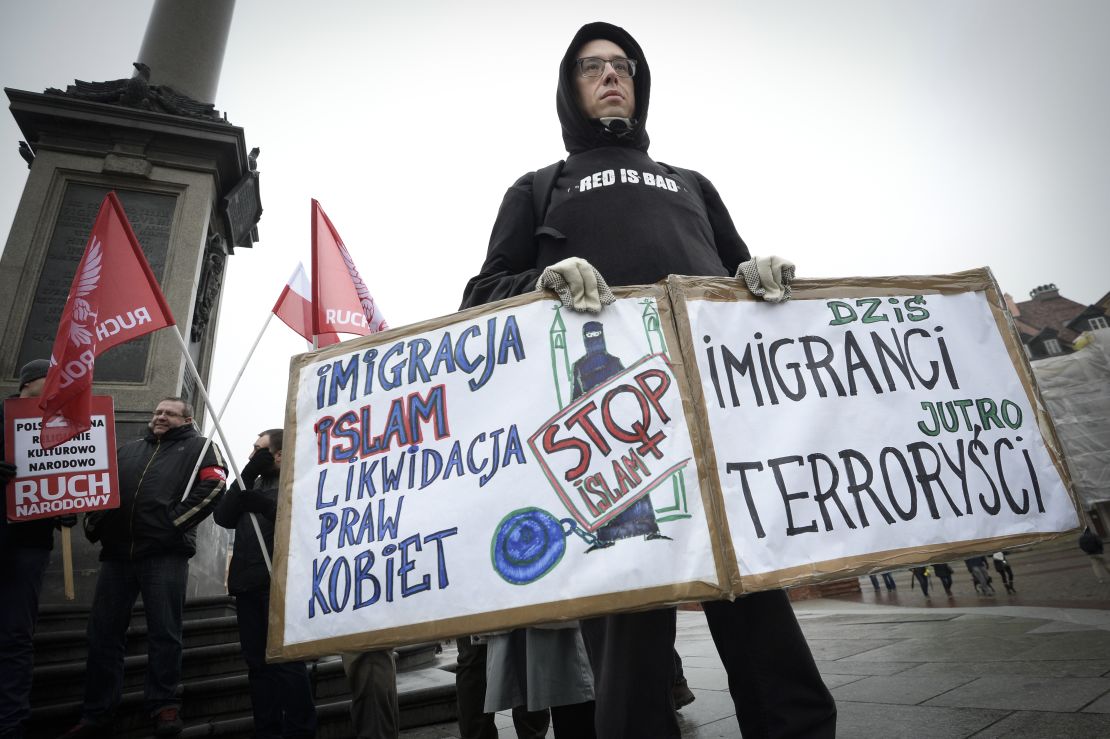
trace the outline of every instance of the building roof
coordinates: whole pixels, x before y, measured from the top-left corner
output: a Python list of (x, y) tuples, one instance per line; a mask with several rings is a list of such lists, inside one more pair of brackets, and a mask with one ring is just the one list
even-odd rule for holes
[[(1008, 294), (1005, 296), (1007, 305), (1013, 315), (1018, 329), (1026, 343), (1039, 337), (1048, 338), (1057, 338), (1062, 342), (1070, 345), (1075, 342), (1087, 327), (1082, 325), (1079, 331), (1072, 329), (1070, 324), (1085, 313), (1103, 314), (1107, 309), (1099, 305), (1089, 306), (1061, 296), (1055, 284), (1047, 284), (1038, 287), (1031, 291), (1031, 300), (1016, 302)], [(1104, 299), (1110, 304), (1110, 292)]]

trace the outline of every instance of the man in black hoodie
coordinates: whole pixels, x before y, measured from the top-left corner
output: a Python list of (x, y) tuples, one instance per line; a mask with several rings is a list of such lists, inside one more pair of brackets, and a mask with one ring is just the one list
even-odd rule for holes
[[(554, 181), (549, 204), (537, 172), (522, 177), (507, 191), (494, 226), (485, 263), (466, 286), (461, 307), (478, 305), (548, 286), (575, 309), (596, 311), (613, 298), (606, 285), (652, 284), (670, 274), (744, 277), (751, 291), (769, 300), (787, 299), (793, 266), (774, 258), (752, 259), (714, 185), (699, 173), (667, 167), (648, 157), (647, 119), (651, 71), (640, 46), (624, 29), (605, 23), (590, 23), (578, 30), (560, 64), (556, 104), (568, 157)], [(781, 736), (834, 736), (836, 712), (784, 592), (771, 591), (705, 605), (706, 617), (726, 671), (741, 730), (746, 738)], [(676, 616), (673, 608), (584, 620), (582, 627), (595, 676), (597, 737), (679, 737), (672, 696)]]

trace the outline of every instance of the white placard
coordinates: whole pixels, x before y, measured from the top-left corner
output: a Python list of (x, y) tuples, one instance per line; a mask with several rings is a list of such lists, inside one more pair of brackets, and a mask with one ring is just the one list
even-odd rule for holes
[[(283, 473), (283, 501), (279, 517), (288, 516), (285, 558), (281, 641), (284, 647), (549, 603), (553, 615), (566, 614), (565, 604), (579, 599), (693, 582), (718, 584), (717, 569), (677, 379), (665, 360), (668, 349), (653, 298), (623, 298), (596, 317), (571, 313), (549, 298), (383, 341), (373, 336), (328, 351), (301, 364), (289, 397), (296, 403), (296, 439)], [(620, 529), (612, 517), (641, 511)]]
[(687, 309), (727, 517), (741, 576), (811, 566), (869, 555), (879, 562), (884, 552), (1031, 533), (1063, 531), (1077, 526), (1075, 509), (1042, 440), (1037, 421), (983, 291), (948, 295), (908, 295), (855, 299), (794, 299), (785, 305), (689, 299)]

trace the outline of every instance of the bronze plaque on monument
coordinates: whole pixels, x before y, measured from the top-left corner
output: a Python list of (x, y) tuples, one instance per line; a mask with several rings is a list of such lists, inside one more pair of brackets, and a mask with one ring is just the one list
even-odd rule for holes
[(251, 247), (253, 242), (257, 240), (257, 234), (253, 233), (262, 213), (262, 207), (260, 201), (259, 179), (258, 172), (247, 172), (223, 200), (224, 213), (230, 236), (232, 247)]
[[(50, 242), (21, 344), (18, 367), (35, 358), (50, 358), (58, 326), (77, 266), (83, 255), (88, 237), (102, 201), (110, 188), (84, 184), (68, 183)], [(129, 190), (116, 190), (131, 225), (155, 277), (161, 283), (165, 265), (176, 202), (176, 196)], [(150, 342), (149, 335), (113, 348), (96, 359), (96, 381), (142, 383), (145, 378)]]

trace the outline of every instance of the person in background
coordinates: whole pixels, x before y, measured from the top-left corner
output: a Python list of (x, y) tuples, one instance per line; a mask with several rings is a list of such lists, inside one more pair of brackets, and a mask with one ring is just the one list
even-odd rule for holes
[(399, 708), (396, 677), (396, 658), (393, 648), (360, 652), (343, 652), (342, 657), (344, 672), (348, 680), (352, 696), (350, 715), (357, 739), (396, 739), (400, 730)]
[[(486, 643), (487, 665), (484, 711), (490, 713), (513, 709), (515, 718), (520, 711), (543, 723), (548, 711), (555, 739), (595, 739), (593, 682), (585, 646), (577, 622), (560, 622), (519, 629), (489, 635)], [(518, 739), (526, 739), (528, 735), (518, 729)], [(545, 729), (536, 736), (541, 739), (549, 733)]]
[(973, 581), (976, 592), (982, 595), (995, 595), (987, 567), (986, 557), (982, 556), (970, 558), (965, 560), (965, 565), (973, 577)]
[(993, 554), (993, 558), (994, 567), (1001, 577), (1007, 593), (1016, 593), (1013, 583), (1014, 579), (1013, 572), (1004, 552), (1000, 551)]
[(242, 470), (243, 489), (235, 480), (215, 509), (213, 518), (216, 524), (235, 531), (233, 550), (228, 576), (228, 592), (236, 598), (237, 621), (242, 652), (247, 665), (255, 737), (282, 737), (304, 739), (315, 736), (317, 720), (310, 681), (304, 661), (266, 663), (265, 652), (269, 621), (271, 571), (267, 561), (272, 555), (284, 430), (275, 428), (262, 432), (255, 441), (247, 463)]
[(911, 568), (912, 577), (911, 582), (911, 590), (915, 579), (919, 583), (923, 594), (927, 600), (930, 598), (929, 593), (929, 570), (927, 566), (920, 566)]
[(952, 590), (951, 590), (953, 579), (952, 580), (953, 570), (947, 563), (939, 563), (932, 566), (935, 573), (940, 580), (947, 596), (952, 596)]
[(696, 698), (689, 686), (684, 673), (681, 657), (675, 648), (674, 655), (676, 679), (672, 694), (676, 710), (680, 710), (686, 706), (694, 702)]
[[(22, 737), (22, 726), (29, 716), (33, 666), (33, 637), (37, 620), (39, 601), (45, 571), (51, 555), (56, 527), (73, 527), (77, 516), (70, 515), (19, 522), (7, 522), (7, 485), (18, 473), (17, 466), (5, 459), (0, 462), (0, 667), (0, 739)], [(19, 374), (19, 393), (11, 397), (27, 398), (40, 397), (49, 366), (49, 360), (40, 359), (29, 362), (22, 367)], [(5, 454), (4, 420), (3, 404), (0, 402), (0, 454)]]
[[(465, 636), (456, 640), (458, 653), (455, 677), (460, 739), (497, 739), (499, 732), (494, 719), (494, 714), (484, 710), (487, 683), (487, 639), (480, 636)], [(512, 707), (512, 718), (518, 739), (541, 739), (546, 736), (551, 721), (550, 712), (547, 708), (530, 712), (523, 704)]]
[[(893, 575), (889, 572), (882, 572), (881, 576), (885, 587), (888, 592), (896, 590), (896, 583)], [(880, 592), (879, 580), (876, 575), (873, 574), (869, 576), (872, 584), (876, 592)]]

